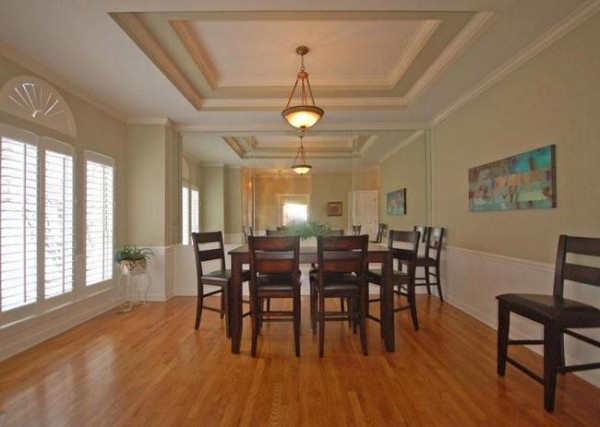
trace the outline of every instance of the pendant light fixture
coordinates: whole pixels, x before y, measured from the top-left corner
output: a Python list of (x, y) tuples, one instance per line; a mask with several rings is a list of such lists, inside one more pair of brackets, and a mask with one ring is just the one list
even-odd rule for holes
[[(309, 52), (309, 48), (305, 46), (300, 46), (296, 48), (296, 53), (301, 56), (301, 66), (295, 83), (285, 108), (282, 112), (282, 115), (289, 124), (302, 131), (307, 129), (313, 126), (321, 119), (324, 114), (324, 110), (316, 106), (310, 85), (308, 75), (305, 69), (304, 62), (304, 56)], [(300, 84), (300, 93), (299, 100), (300, 104), (291, 105), (297, 89)]]
[(312, 166), (307, 163), (305, 155), (305, 150), (303, 146), (303, 141), (304, 133), (300, 133), (300, 146), (292, 165), (292, 169), (295, 173), (299, 175), (304, 175), (311, 171)]

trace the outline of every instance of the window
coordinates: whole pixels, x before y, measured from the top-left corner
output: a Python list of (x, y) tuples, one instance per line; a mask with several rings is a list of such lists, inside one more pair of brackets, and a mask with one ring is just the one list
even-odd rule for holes
[(286, 226), (292, 222), (306, 222), (308, 219), (308, 206), (305, 204), (287, 203), (283, 205), (282, 225)]
[(199, 193), (195, 186), (184, 183), (182, 189), (182, 244), (187, 245), (191, 244), (191, 232), (199, 232), (200, 229), (199, 224)]
[(65, 144), (5, 126), (0, 126), (1, 145), (0, 166), (0, 312), (2, 323), (32, 314), (42, 305), (49, 307), (62, 303), (70, 294), (73, 288), (73, 161), (72, 148)]
[(310, 202), (310, 194), (277, 194), (279, 208), (278, 219), (278, 223), (284, 227), (292, 222), (304, 222), (309, 220)]
[(85, 238), (86, 268), (85, 285), (90, 286), (113, 278), (113, 235), (114, 163), (111, 159), (92, 152), (85, 152), (85, 171), (86, 189), (85, 216), (86, 231)]

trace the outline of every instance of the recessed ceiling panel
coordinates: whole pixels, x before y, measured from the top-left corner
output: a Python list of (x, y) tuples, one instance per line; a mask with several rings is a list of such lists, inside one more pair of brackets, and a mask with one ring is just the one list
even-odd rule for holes
[(314, 20), (295, 20), (289, 21), (257, 20), (233, 21), (194, 21), (188, 23), (198, 44), (204, 49), (206, 58), (216, 70), (219, 87), (244, 86), (282, 86), (292, 84), (300, 64), (300, 57), (294, 52), (298, 45), (307, 45), (311, 51), (305, 56), (305, 63), (313, 85), (337, 86), (372, 85), (390, 85), (396, 82), (432, 33), (439, 21), (433, 20), (336, 20), (332, 21)]

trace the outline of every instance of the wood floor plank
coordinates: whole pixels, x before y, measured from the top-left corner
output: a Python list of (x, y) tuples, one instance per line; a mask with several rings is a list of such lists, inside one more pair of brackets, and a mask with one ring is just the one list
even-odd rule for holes
[[(231, 355), (229, 342), (224, 336), (224, 322), (213, 312), (204, 313), (200, 330), (194, 331), (195, 297), (176, 297), (165, 303), (149, 303), (126, 314), (106, 313), (12, 358), (0, 363), (0, 412), (6, 413), (3, 427), (14, 426), (290, 426), (422, 426), (596, 426), (600, 417), (600, 390), (571, 374), (558, 377), (556, 412), (550, 415), (543, 410), (541, 386), (510, 366), (504, 379), (496, 375), (496, 331), (436, 298), (418, 295), (420, 330), (414, 332), (407, 312), (396, 314), (396, 353), (386, 353), (375, 322), (368, 325), (369, 356), (362, 356), (358, 334), (354, 334), (345, 322), (326, 323), (325, 358), (318, 358), (318, 339), (310, 329), (307, 299), (303, 299), (301, 357), (294, 356), (292, 325), (288, 323), (265, 324), (259, 340), (257, 359), (250, 358), (249, 318), (245, 319), (241, 355)], [(541, 357), (526, 349), (515, 349), (514, 355), (535, 369), (541, 369)]]

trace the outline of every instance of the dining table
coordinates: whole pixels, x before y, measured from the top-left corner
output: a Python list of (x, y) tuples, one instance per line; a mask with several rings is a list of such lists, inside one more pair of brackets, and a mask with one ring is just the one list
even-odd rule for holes
[[(385, 349), (391, 353), (395, 350), (394, 314), (393, 309), (393, 250), (382, 244), (369, 243), (367, 255), (368, 264), (376, 263), (381, 264), (383, 276), (382, 291), (380, 302), (380, 335), (384, 342)], [(231, 257), (231, 287), (229, 291), (229, 323), (231, 342), (231, 353), (240, 354), (241, 341), (243, 326), (243, 297), (242, 276), (243, 266), (249, 264), (250, 258), (248, 244), (237, 247), (228, 252)], [(317, 263), (317, 247), (313, 245), (301, 245), (299, 257), (301, 264)]]

